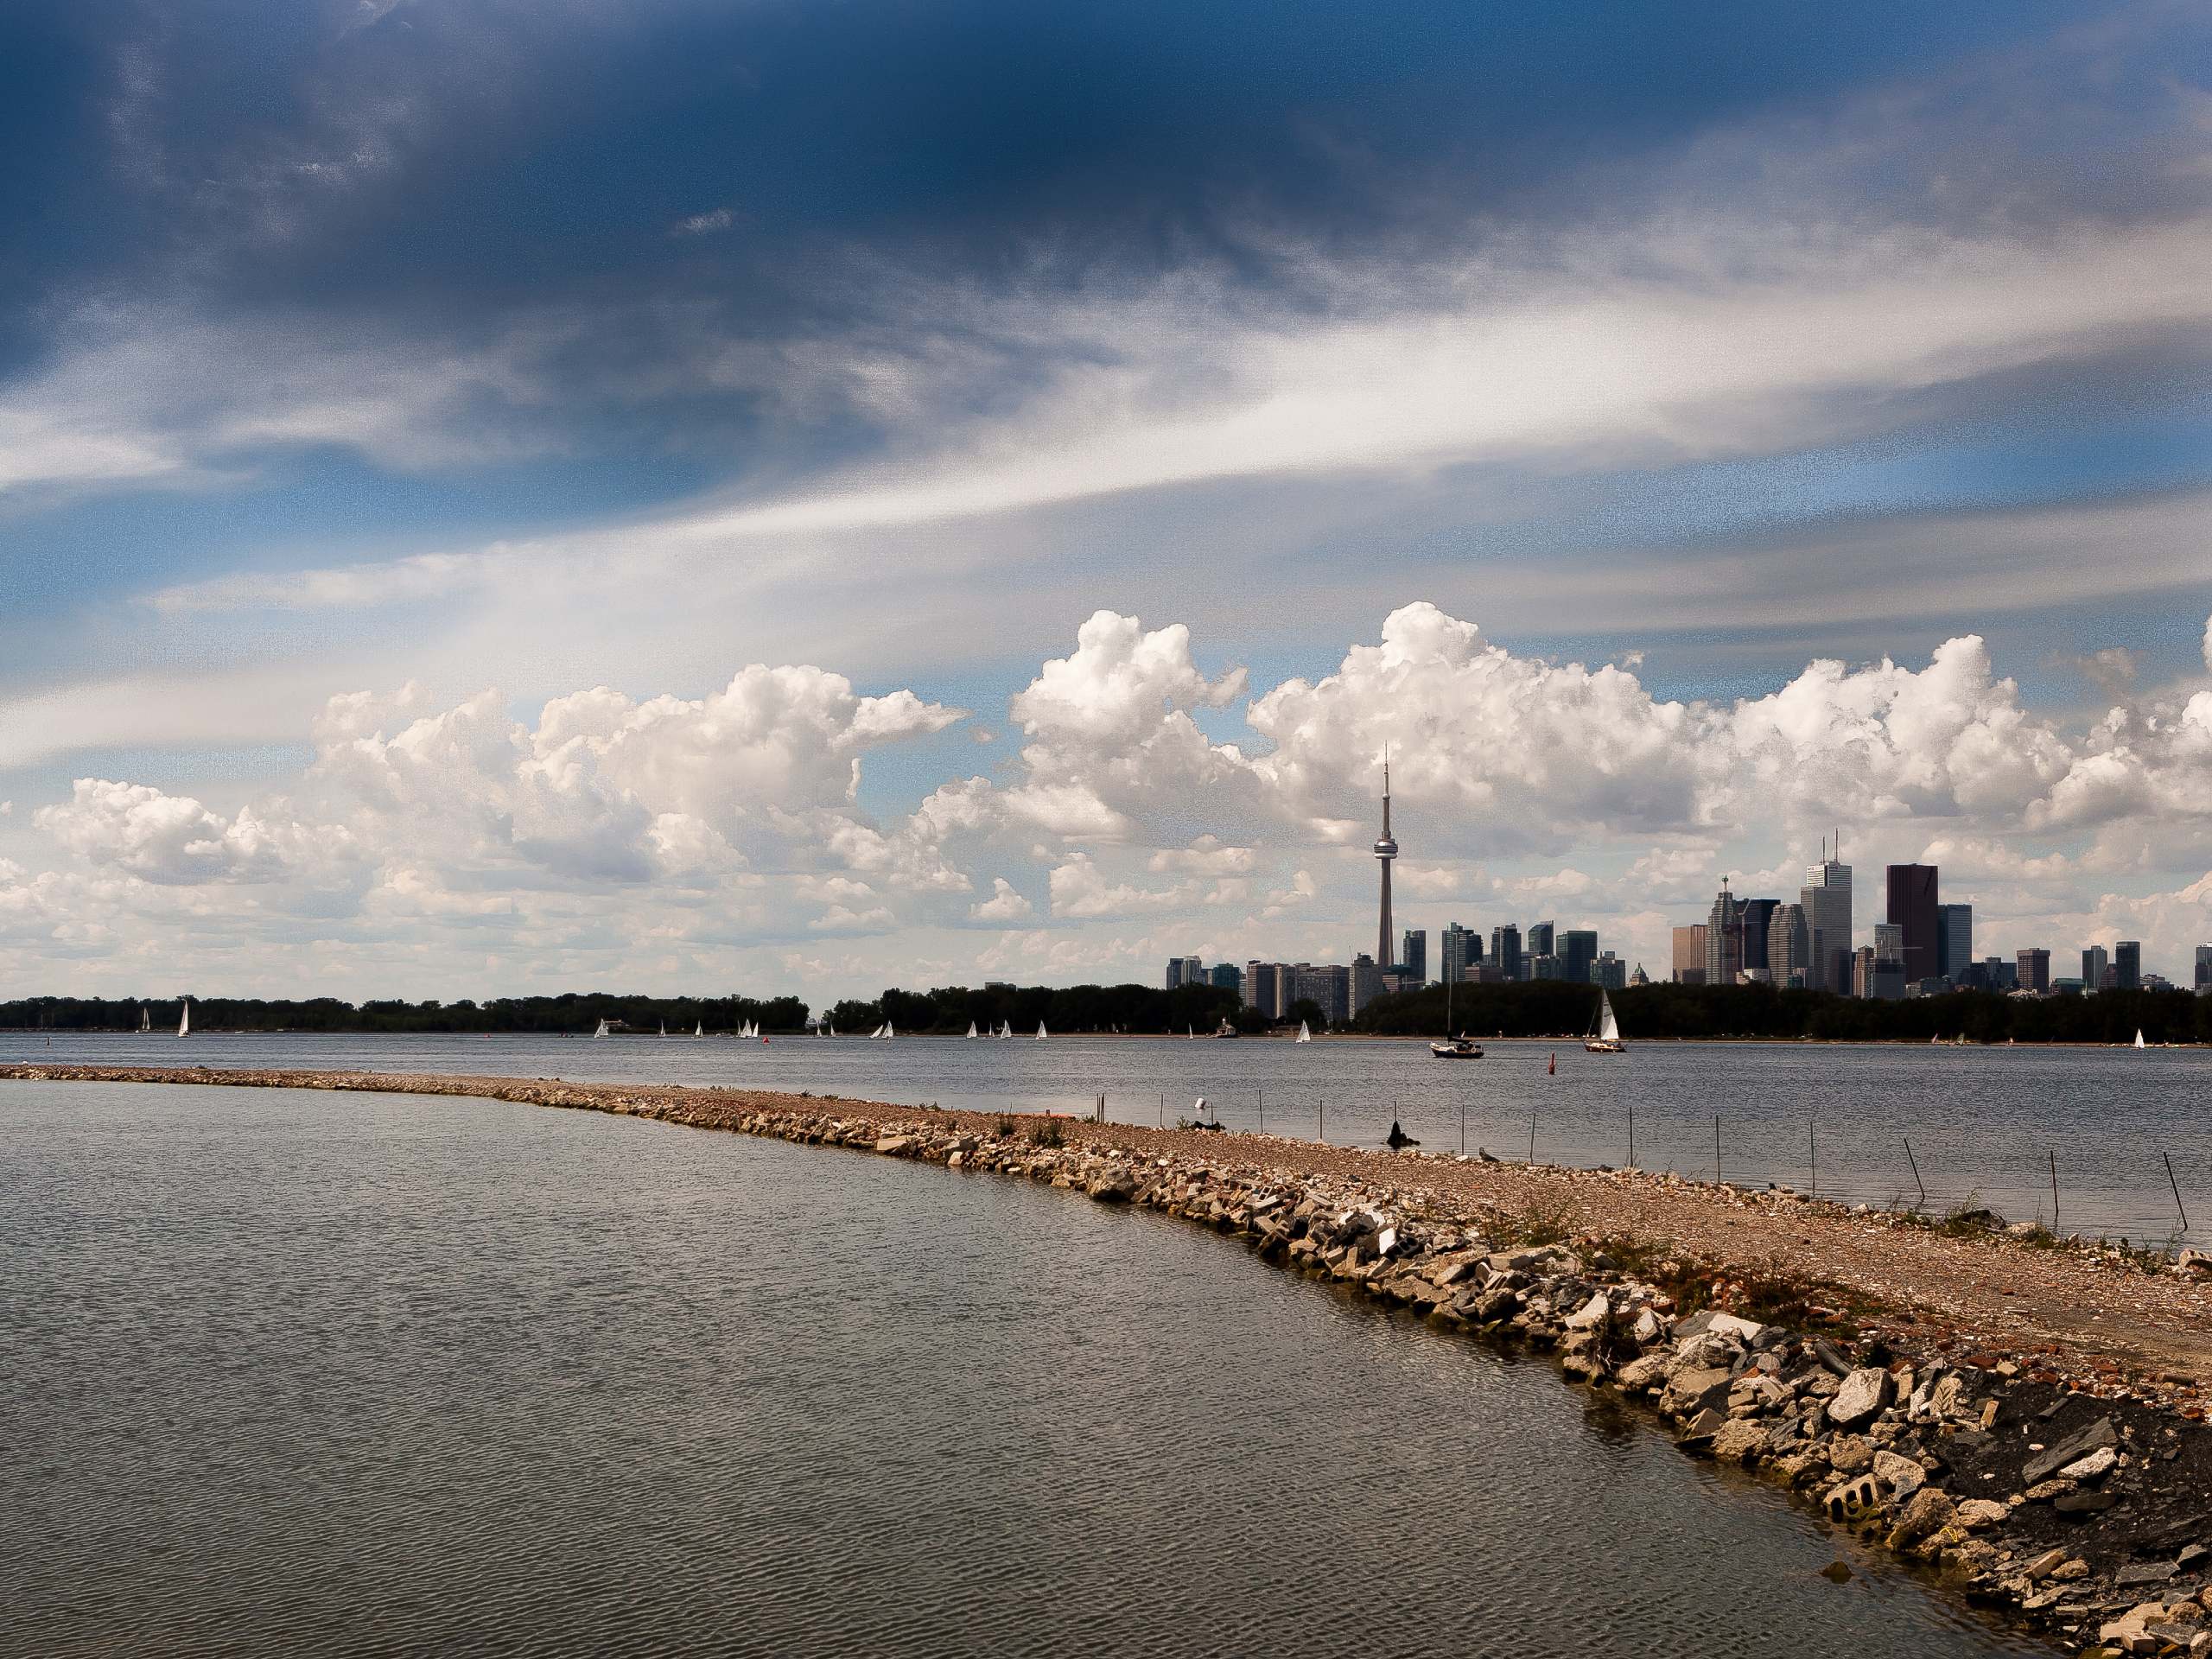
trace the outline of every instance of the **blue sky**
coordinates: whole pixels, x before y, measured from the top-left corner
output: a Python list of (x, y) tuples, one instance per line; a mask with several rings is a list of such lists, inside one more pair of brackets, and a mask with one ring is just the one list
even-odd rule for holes
[[(232, 988), (430, 994), (565, 982), (870, 989), (884, 976), (1150, 976), (1167, 953), (1347, 955), (1370, 880), (1341, 844), (1382, 740), (1433, 745), (1421, 905), (1485, 925), (1556, 902), (1647, 957), (1727, 869), (1784, 888), (1829, 820), (1900, 860), (1942, 846), (2007, 947), (2133, 928), (2171, 952), (2206, 933), (2207, 761), (2193, 737), (2211, 600), (2210, 26), (2185, 6), (1520, 7), (728, 5), (642, 0), (238, 0), (191, 8), (93, 0), (0, 14), (0, 973), (60, 989), (204, 977)], [(750, 719), (816, 723), (810, 757), (712, 702), (747, 664), (820, 670), (795, 703), (741, 699)], [(486, 689), (513, 731), (394, 775)], [(546, 704), (602, 686), (628, 703), (554, 760)], [(1421, 702), (1354, 661), (1385, 637), (1421, 640)], [(1931, 726), (1932, 659), (1958, 637), (1984, 642)], [(1044, 714), (1019, 701), (1058, 659), (1090, 689)], [(1822, 709), (1776, 733), (1751, 707), (1789, 689)], [(357, 733), (328, 702), (366, 693), (388, 723)], [(680, 764), (657, 697), (698, 706)], [(1101, 609), (1143, 624), (1079, 648), (1077, 630)], [(1384, 620), (1425, 604), (1480, 636)], [(1574, 778), (1513, 741), (1598, 756)], [(2030, 773), (1993, 780), (1995, 750), (2036, 754)]]

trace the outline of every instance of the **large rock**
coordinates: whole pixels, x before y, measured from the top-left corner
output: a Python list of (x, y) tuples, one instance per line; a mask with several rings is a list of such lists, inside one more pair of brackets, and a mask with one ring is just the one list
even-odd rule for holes
[(1852, 1370), (1842, 1381), (1834, 1396), (1826, 1405), (1829, 1421), (1840, 1429), (1852, 1429), (1871, 1421), (1888, 1402), (1891, 1379), (1887, 1372), (1878, 1368), (1864, 1367)]
[(1970, 1498), (1957, 1503), (1955, 1519), (1959, 1525), (1969, 1529), (2001, 1524), (2010, 1517), (2011, 1510), (2008, 1505), (1999, 1501), (1980, 1498)]
[(1874, 1452), (1872, 1462), (1874, 1475), (1890, 1491), (1893, 1498), (1901, 1503), (1910, 1498), (1925, 1484), (1926, 1472), (1916, 1460), (1886, 1451)]
[(1767, 1432), (1764, 1426), (1749, 1418), (1728, 1421), (1715, 1431), (1711, 1449), (1713, 1456), (1721, 1460), (1746, 1465), (1754, 1462), (1764, 1447)]
[(2080, 1482), (2094, 1482), (2110, 1472), (2118, 1464), (2118, 1453), (2113, 1446), (2101, 1446), (2078, 1460), (2064, 1466), (2059, 1472), (2062, 1478)]
[(2036, 1484), (2100, 1448), (2117, 1446), (2117, 1435), (2110, 1417), (2101, 1418), (2074, 1435), (2029, 1459), (2022, 1470), (2021, 1479), (2024, 1485)]
[(1595, 1292), (1575, 1313), (1569, 1314), (1563, 1322), (1565, 1328), (1570, 1331), (1591, 1330), (1603, 1325), (1610, 1317), (1610, 1303), (1607, 1294), (1602, 1291)]
[(1088, 1186), (1088, 1193), (1092, 1198), (1109, 1203), (1127, 1203), (1135, 1195), (1137, 1185), (1135, 1176), (1128, 1169), (1117, 1167), (1098, 1176)]
[(1937, 1533), (1953, 1521), (1955, 1507), (1952, 1497), (1939, 1489), (1924, 1485), (1906, 1501), (1888, 1538), (1891, 1548), (1906, 1548)]
[(1667, 1370), (1668, 1357), (1662, 1353), (1645, 1354), (1623, 1366), (1616, 1375), (1616, 1385), (1624, 1391), (1634, 1392), (1646, 1389), (1664, 1380)]

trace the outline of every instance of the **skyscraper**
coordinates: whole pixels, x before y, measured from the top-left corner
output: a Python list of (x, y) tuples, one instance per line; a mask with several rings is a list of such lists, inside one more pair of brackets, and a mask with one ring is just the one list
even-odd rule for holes
[(1383, 992), (1382, 970), (1376, 963), (1365, 953), (1357, 953), (1351, 965), (1350, 988), (1350, 1013), (1355, 1017), (1371, 1001)]
[(1558, 934), (1558, 952), (1561, 964), (1561, 977), (1576, 983), (1590, 983), (1590, 968), (1598, 957), (1598, 935), (1594, 930), (1567, 930)]
[(1246, 964), (1243, 985), (1243, 1004), (1271, 1018), (1280, 1017), (1284, 1002), (1277, 964), (1252, 960)]
[(1758, 969), (1763, 975), (1768, 967), (1769, 934), (1772, 918), (1780, 907), (1780, 900), (1768, 898), (1743, 899), (1739, 903), (1739, 925), (1742, 936), (1739, 948), (1743, 969)]
[(2085, 995), (2093, 995), (2102, 988), (2106, 972), (2109, 963), (2107, 950), (2101, 945), (2093, 945), (2083, 950), (2082, 956), (2082, 974)]
[(1549, 921), (1530, 924), (1523, 942), (1523, 953), (1529, 957), (1556, 955), (1554, 923)]
[(1409, 989), (1427, 984), (1427, 930), (1407, 929), (1402, 935), (1402, 947), (1398, 965)]
[(2115, 971), (2116, 988), (2121, 990), (2134, 990), (2141, 988), (2140, 942), (2121, 940), (2113, 946), (2113, 966)]
[(2195, 956), (2193, 988), (2200, 995), (2212, 990), (2212, 944), (2201, 944), (2196, 947)]
[[(1905, 982), (1913, 983), (1936, 976), (1939, 952), (1938, 894), (1938, 868), (1917, 863), (1887, 866), (1887, 921), (1901, 928), (1901, 963)], [(1878, 963), (1882, 955), (1878, 945)]]
[(1707, 929), (1705, 924), (1673, 927), (1671, 933), (1671, 978), (1675, 983), (1700, 984), (1704, 983)]
[(1852, 934), (1853, 925), (1852, 868), (1840, 861), (1840, 832), (1836, 835), (1833, 859), (1824, 837), (1820, 862), (1807, 868), (1806, 884), (1800, 895), (1808, 931), (1807, 984), (1814, 989), (1828, 989), (1845, 995), (1853, 995)]
[(1974, 963), (1972, 905), (1946, 904), (1939, 906), (1939, 946), (1938, 975), (1959, 982), (1966, 968)]
[(1741, 903), (1731, 894), (1725, 881), (1711, 908), (1706, 925), (1705, 982), (1709, 985), (1733, 985), (1743, 963), (1742, 949)]
[(1378, 946), (1374, 960), (1379, 970), (1391, 965), (1394, 944), (1391, 883), (1391, 867), (1399, 849), (1390, 830), (1390, 798), (1389, 765), (1386, 753), (1384, 763), (1382, 834), (1374, 843), (1373, 853), (1380, 866), (1380, 887)]
[(1441, 976), (1446, 983), (1462, 983), (1471, 977), (1469, 970), (1482, 962), (1483, 946), (1479, 934), (1456, 923), (1446, 925), (1440, 937)]
[(1866, 995), (1885, 1000), (1902, 998), (1908, 981), (1904, 966), (1904, 929), (1900, 923), (1878, 923), (1873, 929), (1874, 939)]
[(1807, 970), (1808, 943), (1802, 903), (1781, 904), (1769, 920), (1767, 933), (1767, 952), (1765, 963), (1776, 985), (1787, 988), (1794, 982), (1802, 983)]
[(2050, 989), (2050, 950), (2041, 948), (2018, 949), (2016, 957), (2018, 988), (2045, 994)]
[(1522, 941), (1517, 924), (1505, 924), (1492, 930), (1490, 959), (1503, 981), (1516, 981), (1522, 978)]

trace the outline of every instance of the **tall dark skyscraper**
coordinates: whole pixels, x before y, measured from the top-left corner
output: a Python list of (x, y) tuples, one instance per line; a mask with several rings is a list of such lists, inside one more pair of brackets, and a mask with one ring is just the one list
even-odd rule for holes
[(1394, 954), (1391, 878), (1392, 861), (1398, 855), (1398, 847), (1391, 835), (1389, 762), (1386, 756), (1384, 762), (1382, 834), (1374, 843), (1373, 852), (1381, 865), (1378, 944), (1375, 962), (1379, 970), (1393, 964)]
[(1937, 867), (1915, 864), (1887, 866), (1887, 921), (1902, 928), (1902, 960), (1907, 985), (1939, 976), (1939, 962), (1942, 953)]
[(1426, 930), (1407, 929), (1402, 935), (1402, 946), (1398, 964), (1402, 974), (1419, 984), (1424, 985), (1427, 982), (1427, 935)]
[(1526, 932), (1523, 944), (1524, 953), (1530, 957), (1556, 954), (1554, 922), (1531, 923)]
[(2134, 990), (2141, 988), (2140, 942), (2122, 940), (2116, 942), (2113, 948), (2112, 963), (2116, 980), (2115, 988), (2121, 990)]
[(1742, 969), (1765, 971), (1768, 968), (1770, 924), (1782, 902), (1777, 899), (1766, 898), (1741, 900), (1738, 906), (1738, 925), (1740, 928), (1739, 965)]
[(1590, 969), (1598, 958), (1598, 937), (1595, 931), (1570, 929), (1558, 934), (1558, 953), (1560, 960), (1562, 977), (1573, 983), (1590, 983)]
[(1506, 924), (1492, 928), (1490, 961), (1497, 969), (1502, 980), (1516, 981), (1522, 977), (1522, 938), (1517, 924)]

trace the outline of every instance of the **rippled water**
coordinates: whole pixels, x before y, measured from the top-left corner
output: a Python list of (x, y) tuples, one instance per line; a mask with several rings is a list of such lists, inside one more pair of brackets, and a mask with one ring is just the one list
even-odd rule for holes
[(1698, 1463), (1554, 1375), (1274, 1270), (1213, 1234), (1026, 1185), (855, 1154), (493, 1102), (265, 1090), (0, 1083), (0, 1651), (719, 1651), (766, 1654), (1963, 1655), (2027, 1651), (1908, 1577), (1867, 1561), (1841, 1586), (1816, 1575), (1847, 1544), (1768, 1488)]
[(1377, 1146), (1395, 1116), (1432, 1151), (1479, 1148), (1516, 1158), (1549, 1162), (1618, 1165), (1628, 1160), (1632, 1116), (1637, 1162), (1710, 1179), (1718, 1116), (1723, 1178), (1787, 1183), (1856, 1202), (1921, 1201), (1940, 1212), (1973, 1198), (2013, 1219), (2050, 1218), (2054, 1161), (2062, 1228), (2158, 1242), (2178, 1231), (2184, 1205), (2197, 1243), (2212, 1243), (2212, 1051), (1732, 1044), (1637, 1044), (1626, 1057), (1588, 1056), (1578, 1044), (1495, 1042), (1482, 1062), (1436, 1062), (1421, 1042), (1058, 1039), (1049, 1041), (783, 1039), (763, 1046), (720, 1039), (289, 1036), (76, 1037), (0, 1032), (0, 1058), (75, 1058), (210, 1065), (291, 1065), (733, 1084), (991, 1109), (1090, 1110), (1101, 1094), (1116, 1122), (1173, 1122), (1203, 1095), (1224, 1124)]

